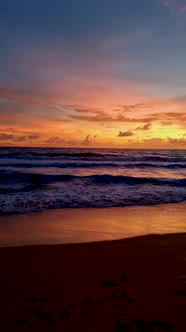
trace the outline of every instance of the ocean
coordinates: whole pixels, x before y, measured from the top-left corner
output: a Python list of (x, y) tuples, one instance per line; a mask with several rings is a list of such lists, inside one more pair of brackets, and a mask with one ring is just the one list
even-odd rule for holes
[(186, 150), (137, 150), (115, 149), (47, 148), (17, 148), (9, 147), (7, 148), (0, 148), (0, 215), (7, 215), (20, 214), (51, 209), (68, 208), (101, 208), (148, 205), (182, 202), (186, 200)]

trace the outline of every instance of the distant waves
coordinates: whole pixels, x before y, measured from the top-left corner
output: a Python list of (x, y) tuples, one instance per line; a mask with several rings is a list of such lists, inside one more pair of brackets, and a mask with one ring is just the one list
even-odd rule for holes
[(167, 186), (175, 186), (186, 187), (186, 179), (176, 179), (156, 178), (140, 177), (136, 177), (117, 175), (108, 175), (110, 174), (99, 175), (99, 174), (87, 176), (79, 176), (66, 174), (60, 175), (52, 175), (31, 173), (27, 173), (7, 171), (2, 171), (0, 175), (0, 185), (3, 184), (15, 185), (24, 183), (25, 184), (40, 184), (38, 185), (47, 184), (51, 184), (55, 182), (72, 182), (86, 185), (97, 184), (111, 185), (114, 184), (125, 184), (129, 186), (134, 185), (141, 185), (146, 184), (162, 186), (166, 185)]
[[(178, 168), (184, 169), (186, 168), (186, 164), (184, 163), (163, 163), (158, 165), (157, 163), (126, 163), (120, 163), (116, 162), (112, 163), (107, 162), (101, 163), (103, 162), (91, 162), (91, 166), (89, 162), (82, 161), (78, 162), (79, 161), (73, 162), (61, 162), (55, 163), (55, 162), (46, 164), (45, 162), (44, 167), (47, 168), (51, 167), (60, 168), (101, 168), (105, 167), (110, 168), (140, 168), (138, 169), (145, 168), (176, 169), (180, 169)], [(8, 164), (3, 163), (3, 168), (13, 168), (11, 167), (18, 168), (30, 168), (30, 162), (26, 161), (24, 162), (12, 162), (11, 164), (7, 163)], [(32, 163), (32, 168), (39, 168), (43, 167), (43, 163), (39, 163), (37, 162), (36, 164)]]

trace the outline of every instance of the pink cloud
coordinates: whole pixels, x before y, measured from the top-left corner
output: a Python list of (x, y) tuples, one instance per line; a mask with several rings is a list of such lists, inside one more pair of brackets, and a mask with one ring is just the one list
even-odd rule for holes
[(163, 6), (176, 9), (177, 13), (181, 14), (182, 13), (186, 13), (186, 1), (184, 0), (163, 0), (162, 5), (163, 3)]

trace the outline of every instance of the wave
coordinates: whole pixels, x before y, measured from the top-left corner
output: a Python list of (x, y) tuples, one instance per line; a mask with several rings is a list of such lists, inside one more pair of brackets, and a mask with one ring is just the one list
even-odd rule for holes
[(8, 184), (13, 183), (11, 184), (19, 183), (17, 184), (23, 183), (32, 184), (36, 183), (37, 184), (45, 184), (55, 182), (60, 182), (69, 181), (75, 178), (76, 178), (76, 176), (65, 174), (67, 175), (48, 175), (44, 174), (28, 173), (23, 173), (14, 171), (12, 172), (3, 171), (0, 175), (0, 184)]
[(116, 175), (111, 175), (107, 174), (101, 175), (97, 174), (95, 175), (79, 176), (67, 174), (59, 175), (52, 175), (32, 173), (12, 172), (5, 171), (0, 173), (0, 184), (13, 184), (17, 183), (32, 184), (48, 184), (56, 182), (65, 182), (74, 181), (84, 183), (108, 185), (117, 184), (136, 185), (145, 184), (160, 185), (177, 186), (186, 187), (186, 178), (179, 179), (157, 178), (139, 177)]
[(34, 191), (18, 193), (14, 194), (0, 195), (0, 215), (17, 214), (42, 211), (50, 209), (69, 208), (107, 208), (116, 207), (139, 206), (174, 203), (183, 202), (186, 200), (186, 194), (183, 188), (177, 188), (173, 187), (169, 189), (160, 186), (154, 187), (152, 192), (149, 186), (144, 190), (141, 186), (138, 190), (132, 186), (129, 190), (123, 190), (116, 191), (112, 190), (108, 187), (104, 190), (88, 191), (81, 187), (77, 190), (67, 190), (66, 192), (63, 190), (58, 191), (54, 190), (44, 191)]
[(147, 168), (178, 169), (185, 169), (186, 167), (186, 163), (176, 163), (158, 164), (160, 165), (149, 163), (128, 163), (124, 164), (115, 162), (116, 163), (107, 163), (109, 162), (101, 163), (90, 163), (74, 162), (71, 162), (67, 163), (50, 163), (46, 164), (40, 163), (19, 163), (5, 164), (7, 163), (0, 164), (0, 167), (7, 168), (13, 168), (11, 167), (18, 168), (50, 168), (48, 167), (57, 168), (90, 168), (130, 168)]
[(0, 193), (3, 194), (9, 194), (22, 193), (26, 192), (28, 193), (35, 190), (41, 189), (45, 189), (45, 186), (36, 184), (31, 184), (29, 185), (23, 186), (19, 188), (15, 188), (11, 187), (0, 188)]
[(125, 176), (121, 176), (117, 175), (117, 176), (110, 175), (104, 174), (106, 175), (101, 175), (89, 176), (91, 177), (93, 182), (95, 183), (106, 184), (120, 184), (135, 185), (146, 184), (159, 185), (178, 186), (185, 187), (186, 185), (186, 179), (176, 179), (156, 178), (137, 177)]
[[(38, 155), (26, 155), (28, 156), (22, 155), (6, 155), (0, 156), (0, 158), (5, 159), (15, 158), (23, 160), (38, 160), (51, 159), (51, 158), (55, 159), (64, 158), (62, 157), (68, 158), (72, 160), (85, 161), (89, 161), (94, 158), (94, 161), (108, 161), (139, 162), (163, 162), (167, 163), (169, 162), (176, 163), (181, 162), (179, 163), (186, 162), (186, 159), (182, 157), (177, 158), (171, 157), (163, 157), (147, 156), (141, 157), (143, 156), (127, 156), (117, 155), (119, 156), (113, 155), (100, 155), (96, 154), (89, 156), (91, 155), (85, 154), (55, 154), (50, 154), (52, 155), (46, 154)], [(33, 157), (38, 157), (36, 158), (31, 158)]]
[[(12, 158), (19, 157), (26, 157), (30, 156), (35, 157), (50, 157), (48, 158), (57, 157), (77, 157), (75, 158), (85, 157), (89, 158), (94, 157), (101, 157), (105, 156), (105, 154), (99, 153), (94, 153), (88, 152), (84, 153), (78, 152), (74, 153), (60, 152), (33, 152), (35, 151), (29, 152), (29, 151), (27, 152), (11, 152), (7, 154), (0, 154), (0, 157)], [(113, 156), (109, 154), (108, 154), (107, 156)]]
[(72, 149), (38, 148), (0, 148), (0, 159), (12, 159), (16, 158), (21, 159), (35, 159), (33, 160), (47, 159), (52, 160), (57, 158), (61, 159), (66, 158), (64, 159), (92, 160), (110, 160), (132, 162), (173, 162), (171, 163), (185, 162), (186, 160), (185, 152), (181, 150), (157, 150), (153, 151), (147, 150), (127, 150), (123, 149), (119, 150), (115, 149), (93, 149), (95, 150), (87, 149)]

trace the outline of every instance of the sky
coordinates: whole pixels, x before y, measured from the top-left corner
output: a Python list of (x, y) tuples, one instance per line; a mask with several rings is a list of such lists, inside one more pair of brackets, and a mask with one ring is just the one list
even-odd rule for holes
[(26, 146), (120, 148), (152, 148), (185, 149), (186, 143), (186, 0), (0, 0), (0, 146)]

